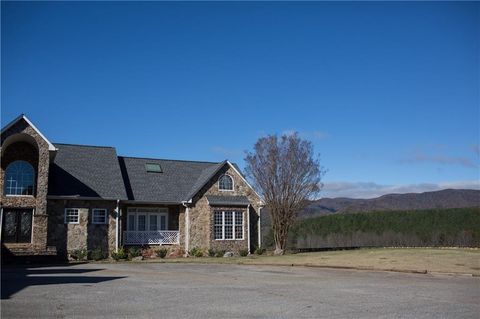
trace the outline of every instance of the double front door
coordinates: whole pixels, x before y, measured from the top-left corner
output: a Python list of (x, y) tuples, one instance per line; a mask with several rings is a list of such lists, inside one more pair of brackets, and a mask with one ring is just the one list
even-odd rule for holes
[(13, 209), (3, 208), (2, 225), (2, 241), (6, 243), (31, 243), (32, 231), (32, 227), (33, 209)]

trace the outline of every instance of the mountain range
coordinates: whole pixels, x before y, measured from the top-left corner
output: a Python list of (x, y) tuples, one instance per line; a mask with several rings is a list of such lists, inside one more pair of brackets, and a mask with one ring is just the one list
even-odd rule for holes
[(362, 212), (400, 210), (418, 210), (423, 209), (446, 208), (480, 207), (480, 190), (460, 189), (447, 189), (438, 191), (420, 193), (390, 194), (384, 195), (377, 198), (367, 199), (337, 198), (324, 198), (312, 201), (299, 215), (300, 218), (304, 218), (315, 217), (329, 214)]

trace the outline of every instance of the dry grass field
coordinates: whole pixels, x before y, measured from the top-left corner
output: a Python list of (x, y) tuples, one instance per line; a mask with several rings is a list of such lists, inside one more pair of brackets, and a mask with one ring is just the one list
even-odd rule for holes
[(374, 270), (401, 271), (410, 272), (436, 272), (480, 275), (480, 249), (442, 248), (373, 248), (366, 249), (287, 254), (283, 256), (276, 256), (264, 255), (260, 256), (254, 255), (246, 257), (218, 258), (212, 257), (164, 259), (153, 259), (146, 262), (191, 263), (209, 263), (259, 265), (311, 266), (341, 268), (352, 268)]

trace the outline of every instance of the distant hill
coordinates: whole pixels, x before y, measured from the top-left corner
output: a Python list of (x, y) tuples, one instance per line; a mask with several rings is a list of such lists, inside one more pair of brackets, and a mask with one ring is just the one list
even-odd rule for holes
[(444, 189), (446, 190), (420, 193), (394, 194), (388, 194), (377, 198), (369, 199), (333, 198), (324, 198), (311, 202), (311, 204), (299, 214), (299, 218), (305, 218), (314, 217), (331, 214), (363, 212), (399, 210), (413, 210), (443, 208), (453, 208), (480, 207), (480, 190), (456, 189)]

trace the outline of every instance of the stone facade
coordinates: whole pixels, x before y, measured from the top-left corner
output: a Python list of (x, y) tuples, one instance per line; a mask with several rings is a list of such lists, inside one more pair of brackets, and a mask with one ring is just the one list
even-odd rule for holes
[[(22, 119), (3, 132), (1, 138), (1, 143), (2, 147), (1, 152), (0, 178), (1, 200), (1, 208), (29, 208), (34, 209), (32, 236), (32, 241), (28, 244), (10, 244), (4, 243), (6, 247), (13, 251), (18, 247), (40, 253), (47, 250), (47, 229), (48, 217), (46, 212), (47, 204), (48, 177), (50, 158), (50, 153), (47, 142), (38, 133), (35, 129)], [(34, 167), (36, 180), (34, 193), (33, 196), (6, 196), (4, 187), (5, 171), (9, 164), (17, 160), (21, 160), (26, 161)]]
[[(118, 235), (117, 235), (116, 214), (117, 200), (87, 199), (64, 199), (52, 196), (47, 199), (50, 163), (56, 152), (42, 135), (23, 117), (2, 133), (1, 142), (0, 189), (1, 189), (0, 204), (3, 209), (15, 208), (30, 209), (34, 212), (32, 222), (32, 238), (30, 243), (1, 243), (12, 252), (16, 249), (37, 253), (52, 251), (53, 247), (62, 257), (74, 250), (83, 249), (91, 250), (98, 249), (111, 253), (115, 249), (117, 236), (119, 246), (123, 245), (122, 235), (127, 229), (128, 207), (168, 207), (168, 230), (178, 230), (180, 235), (180, 247), (186, 248), (187, 231), (189, 235), (189, 249), (196, 247), (203, 250), (212, 249), (232, 251), (237, 252), (242, 249), (252, 249), (256, 246), (258, 214), (261, 200), (236, 171), (228, 163), (195, 195), (188, 207), (189, 213), (189, 230), (186, 229), (186, 207), (180, 204), (174, 205), (133, 204), (127, 201), (120, 202), (121, 215)], [(17, 160), (23, 160), (31, 164), (35, 171), (36, 182), (33, 195), (19, 196), (6, 196), (4, 191), (5, 171), (9, 164)], [(213, 217), (216, 209), (239, 211), (243, 213), (244, 235), (242, 240), (214, 240)], [(209, 206), (207, 195), (234, 196), (246, 196), (251, 204), (249, 208), (245, 206), (221, 207)], [(94, 208), (106, 209), (108, 213), (108, 223), (101, 224), (92, 224), (92, 212)], [(234, 191), (219, 191), (218, 180), (224, 173), (232, 177), (234, 184)], [(79, 210), (79, 224), (65, 224), (65, 208), (75, 208)], [(250, 233), (250, 247), (248, 246)]]
[[(57, 247), (57, 252), (61, 255), (65, 255), (69, 252), (79, 249), (85, 249), (89, 250), (100, 249), (105, 252), (111, 252), (115, 250), (116, 234), (116, 220), (115, 215), (116, 201), (88, 200), (59, 200), (49, 199), (47, 212), (49, 216), (48, 233), (48, 244)], [(108, 218), (107, 224), (93, 224), (92, 219), (92, 212), (93, 208), (106, 209)], [(65, 224), (65, 208), (74, 208), (79, 209), (79, 224)]]
[[(203, 249), (217, 249), (237, 252), (241, 249), (248, 249), (252, 250), (256, 245), (256, 226), (253, 227), (259, 219), (258, 214), (261, 200), (256, 193), (252, 190), (238, 173), (228, 165), (225, 165), (202, 189), (193, 199), (193, 203), (190, 208), (190, 248), (197, 247)], [(244, 240), (215, 240), (213, 232), (213, 214), (216, 209), (220, 209), (244, 212)], [(249, 216), (247, 216), (247, 207), (240, 207), (236, 206), (216, 208), (210, 206), (207, 199), (206, 195), (233, 196), (246, 196), (251, 204), (248, 212)], [(226, 174), (232, 177), (234, 186), (233, 191), (223, 191), (218, 189), (218, 179), (222, 174)], [(250, 247), (248, 247), (248, 241), (249, 227), (250, 229)]]

